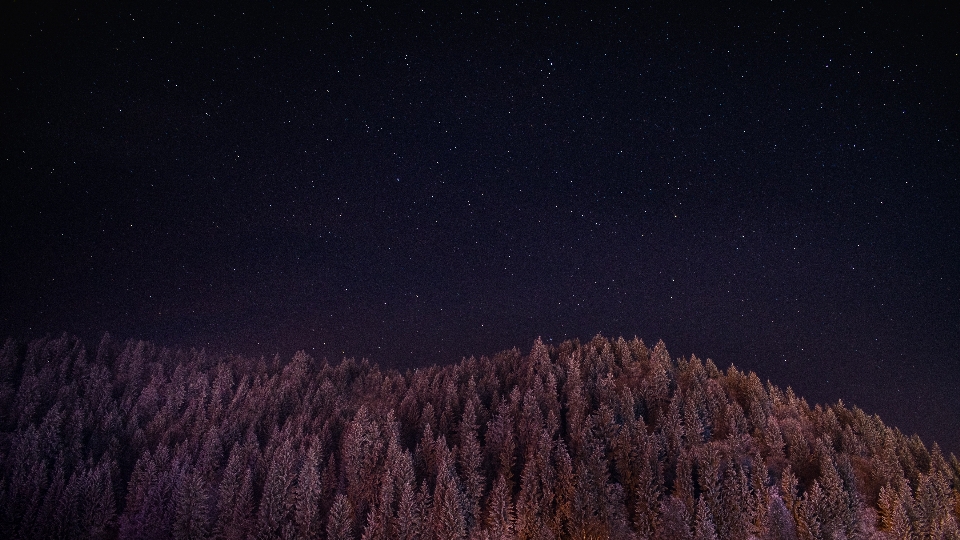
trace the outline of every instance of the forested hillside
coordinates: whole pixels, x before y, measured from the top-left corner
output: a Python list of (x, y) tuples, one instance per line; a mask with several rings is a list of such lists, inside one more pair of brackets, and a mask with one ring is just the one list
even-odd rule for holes
[(650, 349), (642, 341), (601, 338), (549, 347), (538, 340), (527, 355), (515, 350), (449, 365), (399, 373), (349, 359), (334, 365), (299, 353), (291, 359), (256, 359), (161, 349), (143, 341), (113, 342), (107, 335), (95, 349), (67, 336), (21, 344), (8, 339), (0, 356), (0, 538), (353, 538), (376, 539), (540, 538), (785, 539), (858, 538), (923, 539), (960, 538), (960, 463), (854, 407), (810, 405), (802, 399), (732, 367), (722, 372), (710, 360), (671, 358), (662, 342)]

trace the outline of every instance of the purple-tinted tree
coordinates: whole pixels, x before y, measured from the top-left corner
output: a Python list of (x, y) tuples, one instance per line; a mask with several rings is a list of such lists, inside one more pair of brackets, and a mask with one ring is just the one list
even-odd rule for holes
[(515, 519), (513, 505), (506, 480), (501, 474), (494, 483), (488, 498), (487, 507), (486, 531), (491, 540), (511, 540), (516, 538), (514, 531), (514, 523)]
[(218, 496), (216, 501), (217, 515), (213, 530), (213, 538), (220, 540), (238, 540), (247, 534), (253, 514), (252, 485), (252, 475), (247, 463), (248, 457), (244, 445), (237, 443), (232, 449), (218, 488)]
[(175, 514), (172, 533), (175, 540), (200, 540), (207, 536), (211, 528), (211, 503), (207, 485), (200, 473), (185, 473), (174, 489), (174, 506)]
[(485, 480), (482, 473), (482, 449), (478, 439), (475, 406), (476, 397), (472, 396), (467, 399), (460, 425), (458, 431), (459, 444), (457, 454), (457, 463), (460, 476), (463, 480), (464, 500), (464, 507), (468, 531), (472, 530), (477, 524), (479, 519), (479, 507), (484, 488)]
[(282, 442), (273, 455), (260, 500), (257, 517), (257, 537), (263, 540), (268, 540), (283, 537), (284, 524), (292, 520), (292, 509), (288, 503), (293, 500), (291, 496), (297, 476), (297, 466), (296, 457), (291, 447), (291, 442), (287, 439)]
[(766, 514), (766, 519), (761, 538), (764, 540), (797, 540), (796, 524), (790, 511), (784, 501), (777, 492), (770, 494), (768, 510)]
[(347, 496), (354, 514), (353, 523), (359, 523), (365, 518), (370, 506), (374, 502), (379, 491), (378, 486), (379, 476), (378, 471), (382, 470), (382, 463), (386, 448), (386, 442), (381, 435), (380, 427), (365, 405), (361, 405), (344, 432), (341, 450), (342, 460), (342, 470)]
[(660, 507), (660, 525), (657, 531), (656, 538), (660, 540), (691, 540), (692, 536), (690, 527), (691, 521), (691, 517), (683, 500), (676, 496), (668, 496), (661, 500)]
[(438, 473), (433, 498), (433, 512), (430, 520), (433, 536), (436, 540), (458, 540), (466, 537), (466, 520), (464, 510), (464, 498), (459, 479), (456, 473), (450, 452), (445, 443), (445, 439), (441, 436), (438, 442)]
[(555, 532), (550, 526), (552, 520), (548, 514), (553, 509), (554, 487), (554, 469), (549, 461), (551, 450), (549, 435), (540, 427), (540, 436), (537, 443), (533, 443), (527, 453), (521, 475), (521, 487), (517, 499), (515, 529), (518, 538), (522, 540), (548, 538), (552, 538)]
[(515, 463), (516, 440), (514, 433), (515, 428), (512, 414), (508, 403), (501, 403), (494, 418), (488, 423), (486, 434), (486, 450), (491, 466), (491, 472), (494, 477), (502, 476), (508, 484), (508, 488), (512, 489), (513, 468)]
[(326, 527), (327, 537), (330, 540), (346, 540), (354, 538), (354, 528), (353, 511), (346, 496), (339, 492), (336, 497), (331, 508)]
[(693, 531), (693, 540), (718, 540), (717, 531), (713, 519), (712, 514), (705, 500), (701, 498), (697, 503)]
[(303, 463), (300, 469), (295, 486), (291, 493), (293, 500), (291, 504), (294, 512), (293, 519), (296, 533), (298, 538), (318, 538), (321, 530), (320, 511), (320, 503), (321, 489), (319, 465), (319, 442), (315, 440), (308, 449)]

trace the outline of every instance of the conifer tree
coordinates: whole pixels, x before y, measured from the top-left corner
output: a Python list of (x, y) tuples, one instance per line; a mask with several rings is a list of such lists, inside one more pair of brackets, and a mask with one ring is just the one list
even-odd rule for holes
[(415, 484), (416, 480), (413, 465), (413, 458), (409, 451), (401, 449), (398, 433), (396, 437), (391, 439), (387, 450), (386, 469), (383, 482), (389, 489), (395, 502), (395, 509), (390, 517), (388, 531), (394, 538), (411, 538), (415, 533), (414, 524), (421, 522), (421, 517), (417, 512), (417, 508), (415, 504)]
[(258, 539), (267, 540), (281, 537), (284, 524), (292, 517), (288, 504), (297, 476), (295, 456), (291, 446), (291, 441), (285, 439), (275, 451), (266, 478), (258, 510)]
[(251, 474), (246, 462), (247, 456), (243, 444), (235, 444), (232, 450), (218, 488), (217, 507), (217, 516), (213, 531), (213, 538), (227, 540), (235, 540), (243, 537), (247, 534), (253, 508), (251, 488), (252, 479)]
[(442, 435), (438, 443), (439, 450), (438, 473), (433, 498), (433, 512), (430, 522), (434, 538), (438, 540), (459, 540), (466, 537), (466, 522), (463, 505), (464, 497), (450, 454)]
[(756, 455), (751, 459), (750, 488), (750, 499), (752, 522), (752, 533), (757, 536), (762, 536), (768, 523), (768, 514), (771, 503), (770, 497), (771, 497), (767, 484), (768, 476), (768, 470), (761, 456)]
[(659, 540), (692, 540), (692, 533), (690, 527), (691, 517), (688, 512), (686, 505), (679, 497), (671, 495), (661, 500), (660, 507), (660, 513), (659, 528), (656, 535)]
[(673, 488), (673, 493), (684, 506), (687, 514), (692, 515), (695, 507), (695, 492), (693, 474), (693, 459), (689, 450), (684, 449), (678, 458)]
[(717, 531), (710, 511), (704, 499), (698, 499), (695, 516), (693, 532), (693, 540), (717, 540)]
[(416, 500), (416, 493), (412, 483), (408, 481), (404, 481), (399, 490), (399, 495), (394, 519), (392, 522), (391, 533), (392, 537), (401, 540), (413, 540), (420, 537), (418, 524), (422, 522), (422, 514)]
[(554, 461), (556, 465), (556, 480), (554, 493), (555, 507), (552, 527), (558, 536), (562, 537), (569, 533), (573, 502), (575, 494), (575, 486), (576, 480), (574, 476), (573, 464), (565, 445), (561, 439), (554, 447)]
[[(58, 467), (54, 474), (53, 481), (45, 493), (43, 502), (40, 507), (32, 532), (35, 538), (61, 538), (65, 536), (69, 526), (62, 511), (69, 503), (64, 498), (66, 483), (62, 469)], [(0, 500), (4, 500), (1, 495)]]
[(723, 477), (721, 492), (721, 503), (714, 514), (719, 536), (723, 538), (742, 539), (746, 537), (752, 523), (751, 506), (750, 508), (751, 495), (747, 478), (742, 468), (731, 464), (727, 467)]
[(582, 444), (580, 436), (584, 431), (584, 423), (587, 412), (587, 404), (582, 385), (581, 375), (578, 356), (573, 354), (568, 357), (566, 379), (564, 385), (566, 433), (571, 445), (571, 451), (578, 453)]
[(196, 540), (205, 538), (210, 530), (211, 523), (209, 494), (206, 483), (199, 473), (185, 473), (175, 488), (174, 493), (175, 516), (173, 526), (173, 537), (178, 540)]
[(379, 477), (373, 473), (381, 468), (386, 448), (379, 426), (365, 405), (361, 405), (343, 435), (342, 454), (342, 469), (346, 487), (346, 493), (354, 514), (354, 523), (359, 523), (365, 516), (378, 493), (377, 484)]
[(542, 517), (542, 513), (545, 509), (543, 505), (545, 496), (540, 481), (541, 469), (544, 465), (536, 454), (532, 447), (525, 458), (520, 480), (521, 488), (517, 499), (516, 528), (517, 537), (521, 540), (527, 540), (535, 538), (542, 530), (546, 528), (546, 524)]
[(481, 472), (482, 462), (482, 450), (477, 435), (477, 430), (475, 406), (475, 396), (467, 398), (458, 432), (459, 443), (457, 457), (458, 469), (463, 480), (464, 498), (464, 506), (468, 531), (472, 529), (478, 521), (479, 515), (479, 506), (485, 482)]
[[(655, 443), (645, 438), (645, 433), (643, 433), (641, 446), (638, 450), (639, 459), (637, 465), (638, 471), (637, 492), (634, 498), (636, 502), (633, 515), (634, 529), (641, 538), (652, 538), (658, 524), (657, 508), (660, 495), (657, 466)], [(642, 427), (642, 419), (639, 423)]]
[(500, 475), (494, 483), (488, 499), (487, 508), (487, 532), (491, 540), (506, 540), (515, 538), (514, 533), (514, 516), (513, 505), (504, 476)]
[(346, 496), (339, 492), (334, 500), (329, 515), (326, 528), (328, 540), (348, 540), (353, 538), (354, 530), (353, 511)]
[(768, 510), (766, 513), (765, 525), (761, 531), (763, 540), (797, 540), (796, 526), (792, 515), (783, 500), (777, 492), (770, 494)]
[(823, 491), (818, 481), (814, 480), (808, 491), (804, 494), (802, 499), (797, 503), (796, 508), (795, 515), (798, 526), (798, 537), (802, 540), (816, 540), (824, 537), (821, 515), (824, 496)]
[(320, 502), (321, 490), (319, 466), (319, 442), (315, 439), (308, 450), (298, 475), (296, 484), (292, 492), (294, 513), (293, 519), (297, 536), (301, 538), (317, 538), (320, 532)]
[(490, 420), (486, 433), (486, 443), (487, 451), (492, 467), (493, 476), (503, 476), (508, 485), (512, 487), (513, 470), (515, 459), (516, 443), (514, 434), (513, 419), (509, 406), (505, 403), (501, 403), (494, 418)]
[(893, 540), (910, 540), (912, 536), (910, 520), (905, 508), (896, 491), (888, 485), (882, 487), (878, 499), (878, 505), (882, 531), (886, 531)]

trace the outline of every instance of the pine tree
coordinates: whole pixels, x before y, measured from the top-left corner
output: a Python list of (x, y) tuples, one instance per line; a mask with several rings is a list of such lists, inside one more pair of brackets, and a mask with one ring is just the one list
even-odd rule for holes
[(482, 450), (477, 437), (477, 429), (474, 399), (468, 398), (464, 410), (458, 432), (460, 442), (457, 455), (458, 468), (463, 482), (465, 511), (468, 531), (473, 529), (479, 519), (479, 505), (485, 483), (481, 472), (482, 460)]
[(818, 443), (817, 451), (820, 471), (819, 482), (823, 490), (823, 496), (819, 502), (817, 512), (822, 533), (834, 536), (839, 533), (846, 533), (848, 524), (855, 521), (855, 516), (851, 516), (852, 505), (832, 456), (832, 451), (827, 446), (825, 442), (821, 439)]
[(486, 435), (486, 446), (490, 461), (493, 467), (493, 475), (498, 476), (503, 476), (509, 486), (512, 486), (513, 470), (515, 458), (516, 443), (514, 433), (513, 417), (509, 407), (506, 403), (501, 403), (497, 410), (496, 416), (488, 423)]
[(676, 467), (676, 459), (680, 454), (684, 446), (685, 435), (681, 412), (681, 397), (678, 392), (668, 404), (666, 415), (660, 426), (661, 431), (667, 443), (666, 469), (672, 469)]
[(795, 514), (798, 527), (798, 537), (802, 540), (817, 540), (824, 537), (821, 517), (824, 495), (822, 490), (818, 481), (814, 480), (811, 486), (800, 501), (797, 503)]
[(712, 515), (704, 499), (698, 500), (695, 514), (693, 536), (693, 540), (717, 540), (717, 534), (716, 527), (713, 520)]
[[(53, 481), (45, 494), (36, 519), (36, 524), (33, 530), (33, 538), (60, 538), (66, 535), (69, 526), (61, 509), (67, 506), (68, 502), (63, 500), (66, 484), (62, 468), (58, 467), (53, 474)], [(0, 495), (0, 501), (4, 500)]]
[(657, 532), (657, 538), (661, 540), (691, 540), (692, 536), (690, 525), (691, 518), (684, 502), (678, 496), (668, 496), (663, 499), (660, 504), (660, 526)]
[(724, 538), (739, 539), (745, 538), (752, 525), (752, 518), (750, 505), (751, 495), (746, 475), (741, 467), (729, 465), (723, 476), (721, 499), (721, 503), (714, 515), (719, 535)]
[(770, 504), (770, 492), (767, 485), (769, 472), (763, 459), (760, 455), (754, 455), (751, 461), (750, 482), (750, 497), (752, 526), (751, 528), (754, 535), (761, 536), (766, 525), (767, 521)]
[(386, 523), (377, 515), (377, 508), (372, 506), (368, 513), (361, 537), (361, 540), (386, 540)]
[(537, 439), (544, 426), (544, 420), (537, 400), (533, 393), (533, 389), (528, 389), (523, 395), (518, 425), (518, 448), (521, 455), (524, 455), (531, 451), (537, 443)]
[(490, 540), (506, 540), (515, 538), (514, 533), (514, 515), (513, 506), (504, 476), (500, 475), (495, 482), (489, 496), (487, 507), (487, 529)]
[(531, 452), (525, 460), (520, 480), (521, 488), (517, 499), (516, 512), (516, 532), (519, 540), (531, 540), (545, 525), (540, 518), (540, 500), (539, 486), (537, 480), (537, 461)]
[(253, 510), (252, 491), (252, 476), (247, 464), (247, 455), (242, 444), (235, 444), (232, 450), (218, 488), (217, 507), (217, 518), (213, 530), (213, 538), (227, 540), (238, 540), (245, 537), (248, 533)]
[(196, 540), (205, 538), (211, 527), (210, 504), (207, 485), (199, 473), (186, 473), (175, 488), (174, 493), (175, 516), (173, 527), (173, 537), (178, 540)]
[(346, 494), (353, 510), (355, 523), (363, 519), (378, 494), (377, 483), (380, 476), (374, 473), (381, 468), (386, 446), (380, 432), (380, 426), (370, 414), (366, 406), (361, 404), (343, 435), (342, 454), (342, 469), (346, 487)]
[(693, 459), (689, 452), (685, 449), (681, 453), (677, 460), (676, 474), (674, 480), (673, 493), (684, 506), (687, 514), (693, 514), (695, 506), (695, 492), (693, 474)]
[(900, 499), (896, 491), (888, 485), (882, 487), (878, 499), (878, 506), (880, 517), (882, 530), (887, 531), (890, 536), (893, 540), (910, 540), (912, 537), (910, 520), (905, 508)]
[(349, 540), (354, 538), (354, 531), (353, 511), (346, 496), (339, 492), (334, 500), (329, 515), (326, 528), (328, 540)]
[(779, 488), (779, 492), (786, 508), (793, 514), (796, 512), (796, 502), (798, 480), (788, 465), (781, 477)]
[(444, 439), (441, 435), (438, 445), (440, 449), (438, 464), (438, 473), (433, 498), (433, 514), (430, 521), (434, 538), (438, 540), (459, 540), (466, 537), (466, 521), (463, 506), (463, 493), (448, 450)]
[[(605, 514), (603, 506), (606, 501), (606, 494), (608, 474), (608, 466), (603, 454), (603, 445), (591, 435), (583, 435), (585, 457), (574, 462), (574, 469), (576, 486), (571, 506), (570, 530), (574, 538), (587, 538), (604, 537), (609, 535)], [(591, 423), (588, 417), (587, 425)]]
[(554, 461), (556, 465), (556, 479), (554, 492), (555, 510), (552, 527), (558, 536), (562, 537), (569, 532), (575, 489), (576, 480), (574, 476), (572, 461), (562, 440), (554, 446)]
[(650, 354), (649, 367), (643, 382), (643, 391), (644, 399), (650, 411), (653, 422), (657, 423), (665, 412), (664, 408), (670, 403), (670, 373), (673, 368), (672, 361), (664, 343), (660, 339)]
[(339, 475), (335, 453), (331, 453), (328, 458), (323, 470), (321, 477), (320, 502), (320, 512), (321, 516), (328, 514), (334, 502), (335, 496), (337, 495), (339, 486)]
[(416, 494), (412, 482), (405, 482), (400, 486), (399, 497), (391, 531), (392, 537), (401, 540), (411, 540), (419, 538), (419, 527), (416, 525), (422, 522), (422, 515), (419, 511), (416, 499)]
[(314, 440), (307, 453), (298, 475), (296, 485), (292, 492), (294, 499), (293, 503), (294, 513), (293, 519), (298, 538), (318, 538), (320, 531), (320, 474), (318, 469), (319, 465), (319, 442)]
[(792, 515), (783, 500), (778, 493), (774, 492), (769, 496), (769, 504), (764, 527), (761, 531), (761, 538), (764, 540), (797, 540), (797, 535), (795, 523)]
[(402, 539), (412, 538), (418, 533), (416, 525), (422, 521), (422, 515), (418, 513), (415, 499), (416, 495), (415, 485), (416, 481), (411, 453), (407, 450), (402, 450), (398, 439), (391, 441), (387, 454), (387, 473), (396, 504), (396, 508), (390, 521), (389, 530), (392, 537)]
[(436, 440), (433, 433), (433, 429), (431, 423), (425, 423), (414, 450), (414, 462), (416, 471), (427, 478), (434, 478), (437, 476), (435, 451)]
[[(126, 521), (125, 528), (121, 529), (121, 537), (149, 539), (171, 538), (173, 534), (173, 525), (175, 517), (174, 490), (184, 476), (184, 467), (178, 459), (169, 460), (162, 448), (156, 455), (157, 471), (156, 479), (147, 487), (143, 502), (136, 514), (131, 516)], [(71, 495), (65, 495), (66, 499), (80, 500), (80, 495), (78, 491)], [(71, 487), (68, 483), (67, 492), (71, 492)]]
[(291, 518), (288, 503), (297, 475), (295, 457), (289, 440), (285, 439), (275, 451), (266, 477), (257, 515), (258, 530), (257, 535), (261, 540), (268, 540), (282, 537), (283, 524)]
[(573, 354), (568, 357), (566, 379), (563, 387), (565, 402), (566, 433), (569, 439), (572, 452), (578, 453), (582, 444), (580, 436), (584, 431), (584, 423), (587, 413), (587, 404), (582, 383), (578, 355)]
[(642, 420), (638, 420), (641, 427), (636, 430), (643, 436), (641, 446), (638, 450), (639, 459), (637, 464), (638, 472), (637, 491), (634, 498), (636, 502), (633, 515), (634, 528), (641, 538), (652, 538), (658, 525), (657, 502), (660, 496), (660, 487), (655, 443), (647, 439), (643, 431)]
[(918, 528), (921, 535), (926, 538), (941, 538), (945, 536), (945, 531), (956, 529), (956, 524), (950, 506), (952, 496), (949, 484), (940, 472), (931, 467), (931, 474), (921, 474), (919, 484), (916, 491), (916, 506), (918, 517)]
[(393, 481), (388, 472), (384, 476), (380, 486), (380, 493), (378, 499), (368, 513), (366, 524), (361, 538), (364, 540), (385, 540), (390, 537), (391, 520), (393, 512), (393, 494), (394, 490)]
[(624, 493), (621, 485), (615, 482), (608, 482), (605, 487), (602, 510), (603, 517), (609, 536), (613, 538), (621, 538), (625, 540), (636, 540), (636, 536), (631, 526), (624, 503)]

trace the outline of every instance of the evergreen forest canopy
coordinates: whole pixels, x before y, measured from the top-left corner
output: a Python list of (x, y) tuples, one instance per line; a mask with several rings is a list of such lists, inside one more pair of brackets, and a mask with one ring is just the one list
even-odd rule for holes
[(537, 340), (528, 355), (514, 351), (401, 373), (350, 359), (335, 365), (298, 353), (290, 361), (210, 356), (203, 352), (162, 349), (141, 341), (114, 342), (107, 334), (94, 352), (73, 337), (20, 343), (7, 339), (0, 356), (0, 534), (5, 538), (331, 538), (470, 539), (629, 538), (683, 539), (960, 538), (960, 462), (855, 408), (815, 405), (733, 367), (721, 372), (710, 360), (672, 359), (662, 341), (651, 349), (639, 340), (597, 338), (549, 346)]

